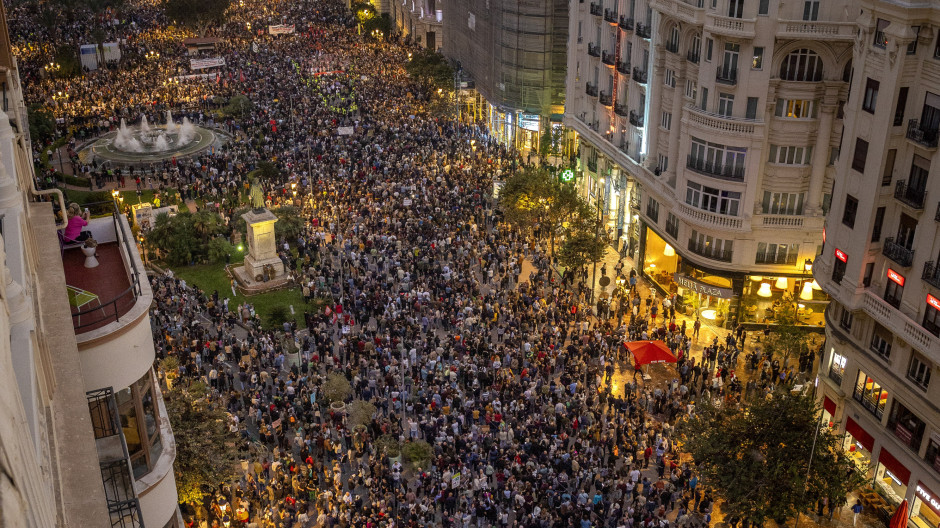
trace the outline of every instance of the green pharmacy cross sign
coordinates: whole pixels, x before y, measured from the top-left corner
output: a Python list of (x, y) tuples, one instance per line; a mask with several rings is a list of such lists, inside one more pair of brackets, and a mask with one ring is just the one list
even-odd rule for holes
[(561, 181), (568, 182), (573, 180), (574, 178), (574, 174), (573, 170), (569, 169), (565, 169), (560, 175), (560, 177)]

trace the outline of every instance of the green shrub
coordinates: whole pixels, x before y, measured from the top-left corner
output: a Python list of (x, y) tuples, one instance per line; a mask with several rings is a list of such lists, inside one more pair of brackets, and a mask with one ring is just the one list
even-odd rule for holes
[(282, 326), (284, 322), (288, 320), (289, 316), (287, 309), (282, 306), (273, 306), (268, 315), (268, 321), (269, 325), (274, 326)]
[(219, 236), (214, 238), (208, 243), (207, 256), (210, 263), (222, 263), (227, 261), (235, 251), (234, 247), (226, 238)]
[(426, 468), (432, 457), (433, 451), (430, 445), (426, 441), (420, 440), (414, 441), (410, 440), (402, 446), (403, 457), (412, 467), (416, 467)]
[(401, 446), (398, 440), (392, 435), (386, 434), (379, 437), (375, 443), (377, 452), (385, 452), (388, 456), (393, 458), (399, 456), (401, 453)]
[(323, 396), (331, 403), (344, 401), (351, 396), (353, 391), (351, 385), (344, 375), (338, 372), (335, 372), (330, 374), (322, 387)]

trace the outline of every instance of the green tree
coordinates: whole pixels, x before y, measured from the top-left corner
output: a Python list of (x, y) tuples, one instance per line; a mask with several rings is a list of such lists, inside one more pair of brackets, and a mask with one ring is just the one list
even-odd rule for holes
[(280, 170), (274, 162), (268, 161), (259, 161), (257, 164), (253, 173), (263, 180), (267, 180), (276, 179), (280, 174)]
[(558, 255), (559, 262), (567, 267), (574, 269), (579, 269), (589, 264), (596, 263), (603, 259), (607, 246), (607, 242), (594, 233), (584, 230), (577, 230), (568, 236), (562, 243)]
[(284, 237), (291, 241), (296, 241), (305, 228), (306, 222), (299, 208), (291, 206), (284, 206), (275, 209), (272, 211), (279, 220), (274, 224), (275, 228), (275, 233), (278, 238)]
[(207, 250), (207, 258), (210, 263), (221, 263), (227, 261), (235, 251), (234, 246), (225, 238), (221, 236), (214, 237), (209, 243)]
[(242, 117), (251, 112), (254, 107), (254, 103), (245, 95), (240, 94), (234, 96), (228, 100), (226, 106), (222, 109), (222, 113), (227, 116), (234, 117)]
[(39, 104), (32, 104), (28, 109), (28, 117), (30, 136), (33, 142), (37, 145), (45, 145), (52, 142), (55, 136), (55, 120), (53, 115), (49, 108)]
[(225, 20), (226, 13), (231, 4), (231, 0), (164, 0), (163, 4), (165, 16), (170, 20), (193, 29), (201, 37), (205, 36), (206, 31), (211, 27), (221, 25)]
[(780, 524), (813, 506), (818, 498), (826, 497), (837, 503), (843, 501), (847, 492), (856, 488), (863, 482), (863, 475), (842, 449), (841, 437), (820, 422), (821, 411), (810, 394), (792, 395), (783, 390), (767, 398), (761, 398), (749, 406), (719, 405), (705, 402), (696, 409), (696, 414), (678, 426), (679, 439), (696, 464), (703, 484), (713, 489), (723, 501), (722, 510), (729, 516), (733, 515), (759, 526), (771, 519)]
[(405, 64), (405, 68), (410, 76), (431, 87), (446, 90), (453, 90), (455, 81), (454, 71), (443, 55), (432, 50), (426, 49), (422, 49), (412, 53), (410, 60)]
[(557, 231), (591, 217), (590, 208), (578, 194), (573, 185), (561, 182), (543, 168), (528, 168), (517, 172), (508, 179), (500, 192), (499, 201), (507, 221), (523, 231), (540, 232), (550, 238), (552, 256), (555, 252), (555, 238)]
[(780, 358), (784, 368), (788, 365), (789, 360), (794, 357), (798, 357), (806, 348), (806, 333), (797, 326), (797, 306), (790, 295), (784, 295), (776, 314), (776, 324), (772, 329), (770, 335), (764, 340), (764, 349), (771, 355)]
[(201, 503), (205, 488), (216, 488), (221, 484), (232, 480), (236, 475), (236, 465), (239, 459), (238, 449), (239, 437), (228, 429), (228, 416), (224, 409), (204, 399), (207, 389), (205, 384), (195, 383), (187, 387), (178, 386), (164, 393), (166, 406), (176, 443), (176, 458), (174, 464), (179, 502), (195, 505)]

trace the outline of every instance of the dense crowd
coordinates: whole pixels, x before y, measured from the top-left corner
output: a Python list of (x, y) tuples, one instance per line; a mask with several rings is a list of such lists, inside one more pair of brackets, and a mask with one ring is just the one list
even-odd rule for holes
[[(168, 274), (151, 277), (156, 300), (152, 315), (159, 357), (179, 358), (181, 384), (204, 379), (212, 390), (209, 400), (230, 412), (232, 427), (253, 449), (236, 484), (218, 489), (190, 524), (253, 526), (350, 526), (689, 527), (709, 525), (712, 500), (675, 449), (673, 425), (700, 397), (736, 399), (793, 379), (752, 352), (746, 365), (762, 373), (743, 385), (735, 373), (746, 336), (742, 330), (707, 345), (700, 363), (688, 354), (700, 328), (675, 319), (674, 299), (641, 298), (636, 275), (619, 264), (614, 273), (629, 275), (629, 285), (611, 306), (591, 306), (591, 291), (569, 276), (559, 277), (538, 240), (503, 224), (492, 195), (493, 183), (524, 163), (516, 153), (492, 141), (482, 129), (437, 117), (430, 109), (436, 92), (408, 77), (402, 67), (411, 48), (394, 39), (377, 43), (361, 38), (341, 1), (260, 2), (247, 0), (233, 7), (229, 24), (209, 33), (222, 39), (218, 51), (227, 64), (213, 79), (177, 82), (171, 78), (186, 69), (182, 30), (171, 30), (154, 4), (134, 4), (118, 21), (77, 17), (44, 27), (27, 8), (13, 8), (10, 19), (31, 101), (52, 103), (64, 126), (81, 139), (114, 129), (120, 120), (161, 122), (167, 113), (228, 131), (235, 138), (226, 146), (187, 160), (167, 160), (136, 173), (73, 159), (75, 170), (99, 184), (134, 176), (161, 190), (176, 189), (183, 198), (217, 203), (221, 215), (231, 217), (243, 198), (246, 174), (262, 161), (274, 161), (280, 174), (263, 182), (268, 206), (298, 205), (307, 223), (301, 236), (278, 244), (308, 302), (301, 327), (263, 330), (249, 305), (230, 306), (228, 292), (203, 292)], [(39, 42), (87, 42), (98, 25), (122, 43), (123, 61), (73, 79), (51, 77), (42, 70), (48, 58)], [(647, 383), (614, 375), (630, 368), (622, 342), (635, 339), (663, 339), (680, 358), (673, 380)], [(329, 374), (339, 372), (351, 383), (355, 399), (372, 403), (377, 410), (363, 429), (352, 430), (344, 414), (326, 405), (321, 389)], [(403, 443), (426, 441), (432, 450), (425, 465), (404, 464), (377, 441), (386, 436)], [(212, 110), (239, 93), (254, 103), (248, 114), (218, 119)], [(272, 37), (257, 29), (286, 20), (297, 25), (296, 35)], [(354, 128), (352, 135), (337, 135), (340, 126)], [(61, 90), (71, 94), (65, 101), (52, 96)]]

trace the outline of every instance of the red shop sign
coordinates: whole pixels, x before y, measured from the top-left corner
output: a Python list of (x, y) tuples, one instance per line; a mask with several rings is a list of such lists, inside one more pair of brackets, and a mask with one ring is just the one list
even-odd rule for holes
[(938, 310), (940, 310), (940, 299), (937, 298), (929, 294), (927, 296), (927, 304)]
[(847, 261), (847, 256), (844, 252), (837, 248), (836, 250), (835, 248), (835, 254), (836, 258), (837, 258), (844, 263), (848, 262)]
[(905, 278), (901, 275), (892, 269), (888, 267), (887, 273), (887, 277), (894, 282), (903, 288), (905, 282)]
[(940, 500), (927, 488), (922, 484), (924, 483), (918, 481), (916, 488), (916, 496), (936, 514), (940, 515)]

